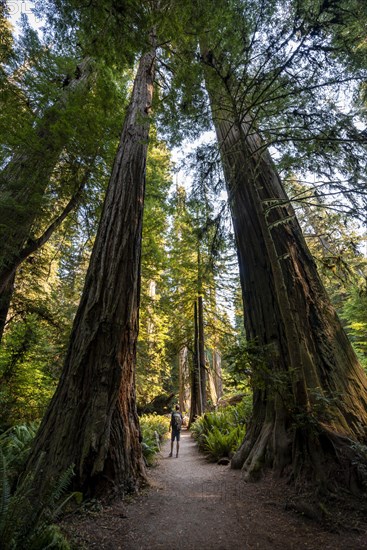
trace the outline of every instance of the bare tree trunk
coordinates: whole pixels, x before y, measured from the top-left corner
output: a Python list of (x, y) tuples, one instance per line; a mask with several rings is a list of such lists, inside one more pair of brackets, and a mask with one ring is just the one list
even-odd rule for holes
[[(218, 397), (215, 382), (215, 380), (214, 363), (211, 368), (210, 364), (209, 366), (207, 375), (208, 382), (209, 398), (211, 403), (214, 407), (216, 406), (218, 401)], [(213, 357), (213, 362), (214, 360), (214, 355)]]
[(222, 378), (221, 363), (221, 358), (220, 354), (216, 348), (212, 348), (212, 366), (209, 372), (209, 378), (211, 393), (211, 398), (214, 405), (216, 405), (223, 394)]
[[(348, 468), (341, 467), (343, 461), (353, 464), (353, 441), (366, 442), (367, 408), (367, 381), (320, 280), (313, 260), (307, 248), (299, 226), (269, 154), (264, 147), (251, 119), (238, 109), (228, 87), (218, 77), (218, 72), (207, 70), (207, 87), (211, 99), (213, 114), (227, 186), (238, 253), (247, 338), (257, 343), (263, 365), (254, 374), (255, 384), (253, 417), (243, 444), (231, 462), (233, 467), (242, 468), (253, 478), (258, 477), (266, 466), (280, 472), (290, 469), (294, 477), (303, 475), (325, 485), (335, 482), (343, 471), (345, 484), (352, 488), (356, 479)], [(354, 474), (359, 475), (355, 467)]]
[(145, 171), (154, 75), (155, 48), (141, 58), (112, 173), (79, 308), (76, 315), (61, 380), (40, 428), (27, 465), (27, 471), (34, 471), (39, 457), (43, 454), (42, 479), (36, 478), (38, 493), (42, 495), (55, 478), (73, 464), (75, 469), (74, 487), (91, 496), (113, 490), (118, 492), (135, 490), (145, 477), (141, 450), (139, 424), (136, 410), (135, 379), (136, 345), (138, 330), (142, 221), (145, 185)]
[(200, 375), (200, 389), (201, 395), (202, 413), (205, 412), (207, 404), (206, 377), (205, 345), (204, 338), (204, 322), (203, 301), (203, 297), (199, 294), (198, 301), (198, 355)]
[(199, 340), (198, 317), (198, 312), (197, 303), (195, 300), (194, 307), (194, 343), (193, 360), (191, 382), (191, 403), (189, 425), (195, 421), (196, 417), (202, 415), (201, 387), (200, 378), (199, 351)]
[(179, 358), (178, 356), (179, 366), (179, 402), (181, 411), (189, 411), (191, 406), (191, 398), (190, 375), (190, 370), (188, 358), (188, 350), (185, 345), (179, 352)]

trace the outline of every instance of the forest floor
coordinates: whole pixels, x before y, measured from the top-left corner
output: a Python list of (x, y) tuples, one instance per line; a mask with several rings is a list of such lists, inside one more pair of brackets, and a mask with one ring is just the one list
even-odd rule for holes
[(69, 517), (62, 525), (63, 532), (67, 532), (77, 549), (123, 550), (226, 550), (279, 549), (356, 550), (367, 549), (367, 522), (356, 510), (348, 518), (348, 529), (339, 527), (346, 515), (336, 508), (332, 510), (333, 521), (332, 528), (307, 517), (307, 506), (304, 514), (295, 512), (290, 505), (292, 494), (286, 484), (269, 476), (256, 483), (245, 482), (240, 471), (232, 470), (228, 467), (210, 463), (198, 451), (195, 443), (188, 431), (182, 431), (179, 457), (169, 458), (169, 441), (163, 445), (157, 466), (149, 470), (150, 487), (135, 497), (93, 510)]

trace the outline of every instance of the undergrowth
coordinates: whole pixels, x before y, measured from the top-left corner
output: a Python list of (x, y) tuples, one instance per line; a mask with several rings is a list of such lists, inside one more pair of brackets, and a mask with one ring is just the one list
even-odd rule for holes
[(245, 425), (251, 415), (252, 407), (252, 396), (248, 395), (237, 405), (227, 407), (217, 411), (207, 413), (196, 419), (195, 423), (191, 426), (191, 432), (198, 445), (199, 449), (205, 453), (210, 460), (217, 461), (225, 457), (231, 458), (242, 442), (245, 435)]
[(170, 419), (164, 416), (160, 416), (155, 414), (148, 414), (140, 416), (140, 425), (142, 433), (142, 447), (144, 459), (148, 466), (152, 466), (155, 461), (155, 455), (159, 452), (162, 441), (169, 430)]
[(40, 457), (35, 471), (21, 478), (21, 474), (28, 456), (30, 448), (38, 427), (36, 423), (26, 425), (15, 426), (3, 433), (0, 437), (0, 538), (2, 550), (41, 550), (45, 548), (63, 550), (68, 550), (70, 546), (59, 529), (54, 523), (59, 517), (65, 505), (72, 499), (80, 501), (83, 496), (79, 493), (66, 493), (74, 474), (72, 465), (55, 482), (42, 502), (32, 496), (34, 477), (42, 466), (43, 456)]
[(34, 421), (27, 424), (13, 426), (0, 435), (0, 448), (6, 465), (7, 479), (11, 488), (18, 477), (24, 466), (29, 453), (34, 438), (39, 426), (39, 422)]

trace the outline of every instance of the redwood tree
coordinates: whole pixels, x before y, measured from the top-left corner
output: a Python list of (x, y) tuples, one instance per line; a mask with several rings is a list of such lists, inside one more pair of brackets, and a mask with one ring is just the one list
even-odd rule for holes
[(277, 171), (246, 102), (246, 95), (228, 60), (228, 53), (215, 46), (217, 42), (207, 33), (201, 49), (206, 81), (225, 177), (238, 253), (247, 338), (257, 345), (262, 365), (254, 374), (254, 412), (243, 444), (232, 460), (232, 467), (244, 469), (250, 478), (257, 478), (266, 466), (280, 473), (290, 470), (294, 477), (304, 476), (326, 486), (333, 482), (340, 482), (352, 489), (357, 489), (363, 472), (357, 465), (356, 451), (358, 444), (366, 442), (367, 407), (367, 380), (319, 278), (314, 261), (308, 250), (300, 228)]
[(153, 45), (141, 58), (135, 80), (133, 90), (111, 176), (81, 300), (75, 319), (62, 375), (57, 390), (41, 425), (27, 465), (27, 472), (36, 469), (38, 460), (42, 455), (42, 476), (36, 475), (38, 493), (43, 494), (52, 482), (73, 464), (75, 470), (74, 485), (88, 495), (104, 494), (110, 490), (134, 490), (145, 478), (135, 397), (135, 366), (139, 300), (142, 221), (145, 181), (145, 171), (149, 126), (149, 115), (152, 102), (155, 59), (155, 49)]

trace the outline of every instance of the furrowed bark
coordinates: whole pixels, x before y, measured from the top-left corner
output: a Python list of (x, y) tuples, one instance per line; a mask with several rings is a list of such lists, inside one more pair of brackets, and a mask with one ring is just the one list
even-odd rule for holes
[(191, 376), (191, 404), (190, 413), (189, 426), (195, 421), (196, 417), (201, 415), (203, 411), (202, 406), (201, 386), (200, 375), (199, 352), (199, 339), (198, 316), (198, 308), (197, 301), (195, 301), (194, 306), (194, 341), (193, 360)]
[[(247, 338), (256, 343), (263, 358), (263, 367), (254, 373), (254, 412), (243, 444), (232, 460), (232, 467), (243, 468), (250, 478), (257, 478), (267, 466), (280, 473), (288, 469), (295, 478), (304, 477), (325, 485), (339, 482), (355, 490), (361, 471), (353, 467), (354, 443), (366, 443), (367, 407), (367, 380), (319, 278), (315, 264), (308, 250), (300, 228), (270, 156), (262, 142), (251, 118), (240, 109), (229, 88), (218, 76), (213, 64), (206, 68), (207, 84), (226, 181), (236, 240), (244, 306)], [(354, 471), (351, 482), (350, 470)]]
[(188, 350), (186, 346), (185, 346), (180, 349), (178, 354), (179, 372), (179, 400), (180, 408), (182, 412), (190, 410), (191, 404), (191, 396), (190, 373), (190, 369), (188, 355)]
[(204, 316), (203, 301), (203, 297), (200, 295), (198, 298), (198, 352), (200, 375), (200, 389), (201, 393), (202, 413), (205, 412), (207, 405), (207, 393), (206, 389), (207, 381), (206, 371), (205, 354), (204, 329)]
[(52, 482), (73, 463), (75, 468), (74, 487), (90, 496), (116, 492), (133, 491), (145, 480), (145, 474), (140, 441), (140, 431), (136, 409), (135, 380), (136, 345), (138, 329), (142, 224), (145, 184), (145, 171), (154, 77), (155, 47), (141, 58), (106, 196), (104, 206), (80, 304), (76, 315), (61, 379), (54, 397), (44, 418), (27, 466), (27, 472), (35, 469), (39, 455), (44, 454), (42, 466), (43, 472), (37, 492), (43, 494)]

